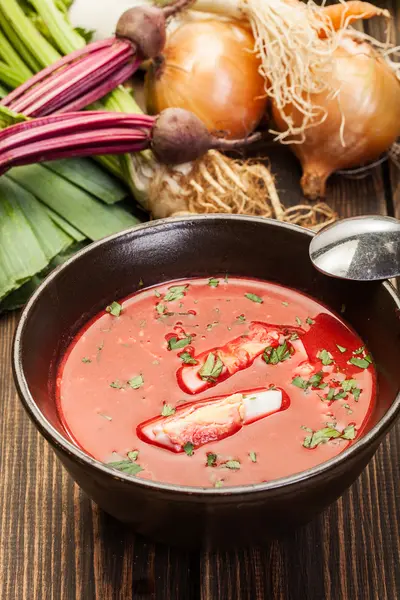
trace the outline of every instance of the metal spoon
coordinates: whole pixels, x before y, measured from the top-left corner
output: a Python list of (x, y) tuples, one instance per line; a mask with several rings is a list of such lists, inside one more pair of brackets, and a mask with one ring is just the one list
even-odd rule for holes
[(400, 275), (400, 221), (394, 218), (381, 216), (364, 216), (345, 219), (322, 229), (312, 240), (310, 246), (310, 257), (312, 262), (317, 269), (326, 275), (347, 280), (374, 281), (389, 279)]

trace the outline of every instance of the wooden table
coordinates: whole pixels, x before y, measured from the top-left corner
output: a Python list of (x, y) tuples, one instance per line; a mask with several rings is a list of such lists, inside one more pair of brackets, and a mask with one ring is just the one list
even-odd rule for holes
[[(188, 553), (156, 545), (138, 538), (127, 528), (102, 512), (73, 483), (28, 419), (18, 400), (12, 380), (10, 358), (12, 338), (19, 315), (13, 314), (0, 320), (0, 600), (236, 600), (397, 600), (400, 596), (400, 422), (387, 438), (369, 466), (347, 493), (316, 520), (286, 539), (274, 542), (266, 547), (218, 553)], [(400, 175), (385, 162), (363, 179), (331, 178), (328, 201), (341, 216), (377, 213), (400, 216)], [(284, 152), (273, 158), (273, 169), (278, 175), (278, 187), (285, 202), (297, 203), (301, 196), (298, 186), (299, 168), (290, 154)]]

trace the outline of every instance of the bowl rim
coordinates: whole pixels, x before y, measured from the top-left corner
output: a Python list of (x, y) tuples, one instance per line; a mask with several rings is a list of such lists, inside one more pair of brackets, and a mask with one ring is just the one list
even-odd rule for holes
[[(62, 435), (46, 418), (37, 405), (29, 389), (22, 364), (22, 350), (25, 330), (33, 309), (40, 300), (42, 294), (51, 283), (83, 256), (109, 243), (146, 230), (159, 229), (175, 223), (189, 224), (196, 221), (220, 221), (234, 220), (242, 222), (252, 222), (298, 232), (311, 239), (315, 234), (311, 231), (297, 225), (262, 217), (243, 215), (229, 215), (216, 213), (211, 215), (193, 215), (174, 217), (143, 223), (93, 242), (78, 252), (48, 275), (31, 297), (23, 309), (13, 340), (12, 357), (13, 374), (19, 397), (26, 411), (38, 430), (53, 447), (84, 467), (92, 469), (104, 476), (119, 480), (128, 485), (137, 486), (143, 490), (162, 492), (200, 499), (210, 497), (214, 499), (247, 495), (252, 493), (273, 492), (321, 476), (360, 454), (389, 430), (400, 412), (400, 391), (397, 395), (392, 405), (373, 428), (348, 448), (336, 456), (309, 469), (278, 479), (260, 483), (215, 488), (188, 486), (148, 480), (127, 475), (112, 468), (87, 454)], [(394, 308), (400, 309), (400, 297), (390, 282), (386, 281), (381, 283), (393, 300)]]

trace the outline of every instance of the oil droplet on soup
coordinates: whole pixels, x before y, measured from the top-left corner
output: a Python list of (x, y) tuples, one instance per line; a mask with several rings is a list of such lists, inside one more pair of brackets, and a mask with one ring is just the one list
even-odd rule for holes
[(375, 394), (375, 371), (369, 351), (354, 331), (335, 314), (315, 300), (294, 290), (259, 280), (216, 276), (211, 278), (176, 281), (140, 291), (125, 300), (116, 299), (89, 323), (73, 341), (59, 367), (57, 390), (58, 409), (65, 428), (74, 443), (90, 455), (119, 471), (136, 477), (191, 486), (219, 487), (263, 482), (290, 475), (312, 467), (339, 454), (361, 434), (371, 412)]

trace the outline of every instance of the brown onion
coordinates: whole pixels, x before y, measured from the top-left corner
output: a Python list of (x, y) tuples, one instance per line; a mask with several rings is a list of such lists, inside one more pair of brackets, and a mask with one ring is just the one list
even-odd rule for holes
[(223, 131), (226, 137), (233, 139), (245, 137), (256, 128), (264, 113), (267, 101), (265, 97), (263, 77), (258, 72), (260, 63), (254, 52), (254, 40), (249, 30), (232, 22), (210, 20), (183, 23), (170, 37), (161, 58), (153, 62), (146, 79), (146, 97), (148, 110), (154, 115), (167, 108), (177, 107), (189, 110), (199, 117), (210, 131)]
[[(342, 39), (339, 46), (334, 53), (334, 64), (333, 71), (326, 75), (330, 90), (312, 97), (313, 104), (326, 110), (326, 117), (323, 122), (307, 129), (304, 133), (304, 142), (292, 144), (291, 148), (300, 160), (303, 170), (301, 184), (304, 194), (311, 199), (325, 196), (326, 179), (335, 171), (365, 164), (376, 159), (392, 145), (400, 134), (400, 83), (395, 74), (381, 56), (367, 42), (359, 42), (349, 36)], [(284, 112), (293, 119), (294, 126), (303, 124), (304, 115), (291, 106), (287, 106)], [(279, 130), (284, 132), (288, 126), (279, 111), (273, 105), (273, 117)], [(340, 90), (337, 95), (332, 94), (335, 90)]]

